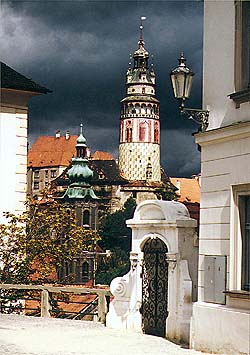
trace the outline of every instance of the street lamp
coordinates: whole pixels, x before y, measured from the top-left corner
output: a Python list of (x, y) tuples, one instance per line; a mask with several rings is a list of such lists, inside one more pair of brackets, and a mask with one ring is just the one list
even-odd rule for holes
[(186, 60), (182, 52), (179, 59), (179, 66), (172, 70), (170, 74), (171, 81), (174, 95), (177, 100), (178, 98), (180, 112), (187, 115), (189, 119), (193, 119), (196, 123), (201, 124), (201, 131), (205, 131), (208, 126), (209, 111), (207, 110), (184, 108), (185, 100), (189, 98), (194, 74), (186, 65)]

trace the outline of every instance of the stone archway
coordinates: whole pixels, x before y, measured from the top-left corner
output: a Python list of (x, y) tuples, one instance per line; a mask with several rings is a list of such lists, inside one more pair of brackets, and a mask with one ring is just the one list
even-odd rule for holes
[(141, 308), (142, 318), (142, 328), (144, 333), (164, 337), (166, 336), (166, 321), (168, 314), (167, 306), (168, 304), (168, 266), (166, 257), (167, 247), (165, 243), (159, 238), (155, 237), (148, 239), (144, 245), (142, 250), (144, 254), (142, 272), (142, 304)]

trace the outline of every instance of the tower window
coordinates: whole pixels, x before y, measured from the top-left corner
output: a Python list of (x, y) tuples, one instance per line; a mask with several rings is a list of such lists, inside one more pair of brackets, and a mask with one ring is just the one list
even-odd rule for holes
[(132, 142), (132, 127), (131, 129), (130, 127), (126, 129), (126, 141), (128, 142)]
[(144, 142), (146, 139), (148, 128), (147, 124), (148, 123), (144, 122), (140, 124), (139, 131), (139, 140), (142, 142)]
[(152, 167), (150, 163), (148, 163), (146, 169), (146, 180), (148, 180), (152, 179)]
[(145, 94), (145, 88), (143, 86), (142, 90), (142, 94)]

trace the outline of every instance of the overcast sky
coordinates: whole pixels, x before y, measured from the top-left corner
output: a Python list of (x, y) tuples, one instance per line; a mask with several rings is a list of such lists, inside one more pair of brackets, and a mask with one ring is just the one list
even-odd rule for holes
[(195, 73), (193, 89), (188, 107), (201, 107), (202, 45), (203, 4), (202, 0), (170, 1), (62, 1), (31, 0), (33, 1), (1, 1), (1, 60), (19, 72), (52, 90), (53, 93), (33, 98), (30, 103), (29, 140), (31, 144), (38, 135), (53, 135), (57, 129), (64, 133), (67, 129), (73, 134), (79, 134), (79, 124), (83, 122), (85, 136), (92, 151), (99, 150), (109, 151), (117, 158), (119, 131), (120, 101), (125, 95), (125, 76), (129, 60), (129, 54), (134, 52), (138, 46), (140, 16), (147, 16), (144, 25), (145, 48), (153, 55), (157, 86), (156, 95), (161, 104), (161, 163), (169, 176), (189, 176), (200, 172), (200, 156), (191, 134), (199, 128), (195, 123), (180, 116), (177, 102), (173, 97), (168, 73), (177, 65), (180, 52), (184, 51), (188, 65)]

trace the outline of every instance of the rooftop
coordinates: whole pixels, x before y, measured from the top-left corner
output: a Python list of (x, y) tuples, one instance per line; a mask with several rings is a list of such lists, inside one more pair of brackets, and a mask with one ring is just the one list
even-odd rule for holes
[(65, 167), (69, 165), (73, 156), (75, 155), (76, 151), (75, 147), (77, 138), (76, 134), (68, 137), (64, 136), (57, 137), (55, 136), (40, 136), (35, 142), (32, 146), (28, 153), (28, 167), (38, 167), (61, 166), (65, 166)]
[(177, 196), (179, 196), (178, 201), (181, 202), (200, 203), (200, 187), (199, 180), (196, 178), (174, 178), (170, 177), (170, 180), (173, 185), (177, 187), (178, 190), (176, 192)]
[[(28, 167), (34, 167), (38, 168), (54, 166), (63, 166), (67, 167), (71, 162), (72, 157), (76, 155), (76, 145), (78, 136), (74, 135), (70, 136), (71, 135), (67, 132), (65, 136), (59, 134), (59, 130), (55, 136), (40, 136), (34, 143), (28, 153)], [(114, 160), (113, 156), (109, 152), (97, 151), (92, 155), (91, 160), (102, 161), (109, 161)]]
[(52, 91), (38, 84), (30, 79), (19, 73), (1, 61), (1, 88), (7, 89), (11, 89), (39, 93), (44, 93), (44, 94), (48, 93)]

